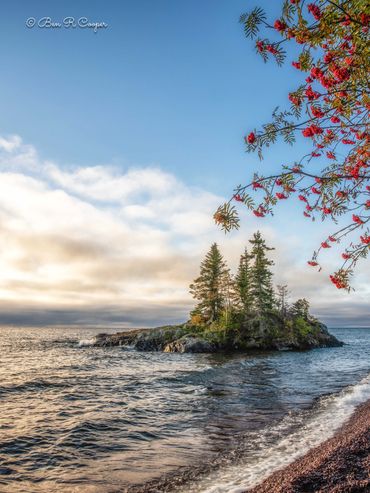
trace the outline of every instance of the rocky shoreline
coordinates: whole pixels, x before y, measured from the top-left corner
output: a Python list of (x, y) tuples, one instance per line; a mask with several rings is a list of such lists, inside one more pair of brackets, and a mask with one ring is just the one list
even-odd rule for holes
[(94, 338), (93, 345), (103, 347), (121, 346), (135, 349), (139, 351), (155, 351), (185, 353), (210, 353), (226, 351), (261, 350), (304, 350), (325, 347), (341, 347), (343, 343), (330, 334), (325, 325), (315, 321), (305, 333), (295, 332), (287, 334), (277, 332), (276, 334), (267, 333), (262, 336), (247, 331), (237, 339), (223, 339), (219, 332), (206, 332), (203, 328), (186, 323), (181, 325), (167, 326), (149, 329), (138, 329), (119, 332), (112, 334), (101, 333)]
[(363, 493), (370, 492), (370, 400), (358, 408), (352, 416), (332, 438), (311, 450), (304, 456), (286, 467), (274, 473), (258, 486), (248, 490), (248, 493), (348, 493)]
[[(245, 493), (370, 493), (370, 400), (359, 406), (350, 418), (337, 432), (333, 437), (310, 450), (302, 457), (283, 468), (273, 473), (258, 485), (245, 491)], [(181, 475), (175, 479), (170, 475), (164, 477), (159, 481), (153, 481), (143, 485), (134, 486), (125, 491), (132, 493), (160, 493), (176, 491), (175, 483), (183, 492), (186, 481), (192, 481), (197, 471), (196, 465), (192, 470), (183, 471)], [(205, 473), (200, 468), (199, 473)]]

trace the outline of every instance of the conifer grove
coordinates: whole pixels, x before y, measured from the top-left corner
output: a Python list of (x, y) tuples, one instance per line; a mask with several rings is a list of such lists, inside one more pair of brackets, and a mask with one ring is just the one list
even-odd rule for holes
[(235, 275), (231, 274), (217, 244), (213, 244), (200, 265), (200, 273), (190, 286), (190, 291), (197, 303), (191, 314), (191, 323), (199, 327), (208, 327), (215, 332), (230, 333), (234, 338), (237, 331), (241, 340), (253, 333), (260, 337), (265, 337), (268, 332), (273, 333), (278, 326), (285, 333), (299, 324), (303, 327), (307, 327), (307, 322), (316, 320), (309, 313), (309, 302), (302, 298), (289, 306), (288, 301), (289, 292), (286, 285), (273, 288), (273, 274), (271, 270), (273, 262), (268, 256), (273, 249), (267, 245), (260, 232), (256, 232), (249, 241), (249, 247), (241, 254), (239, 264)]

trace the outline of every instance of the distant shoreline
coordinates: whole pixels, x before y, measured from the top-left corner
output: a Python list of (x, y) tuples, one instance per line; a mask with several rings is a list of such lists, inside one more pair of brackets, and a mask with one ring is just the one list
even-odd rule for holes
[(331, 493), (366, 492), (370, 491), (370, 399), (367, 402), (359, 406), (350, 418), (337, 432), (334, 436), (311, 450), (305, 455), (282, 469), (272, 474), (259, 485), (244, 493), (305, 493), (309, 491)]

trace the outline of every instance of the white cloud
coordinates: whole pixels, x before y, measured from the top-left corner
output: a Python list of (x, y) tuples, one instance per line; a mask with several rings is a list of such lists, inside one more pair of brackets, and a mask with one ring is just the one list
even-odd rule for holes
[(366, 276), (361, 277), (357, 295), (339, 293), (327, 282), (327, 278), (308, 269), (302, 259), (303, 244), (300, 235), (293, 233), (281, 236), (272, 225), (268, 226), (249, 216), (244, 222), (241, 230), (226, 237), (214, 225), (211, 214), (223, 199), (204, 190), (186, 186), (172, 175), (156, 167), (121, 169), (105, 166), (67, 169), (49, 161), (42, 161), (34, 147), (23, 144), (18, 135), (0, 139), (0, 230), (1, 234), (0, 255), (0, 321), (21, 320), (26, 323), (28, 313), (31, 321), (61, 321), (101, 321), (108, 323), (111, 312), (111, 321), (137, 325), (144, 322), (148, 325), (185, 318), (192, 301), (188, 293), (188, 284), (197, 273), (199, 262), (213, 241), (217, 241), (228, 258), (234, 266), (248, 239), (257, 228), (261, 229), (270, 244), (275, 246), (277, 282), (288, 282), (295, 295), (311, 297), (316, 312), (325, 314), (330, 320), (330, 309), (340, 305), (346, 320), (350, 318), (350, 308), (355, 296), (356, 316), (366, 313), (369, 295), (366, 285)]
[(20, 137), (16, 135), (12, 135), (7, 138), (3, 137), (0, 137), (0, 149), (4, 150), (5, 152), (9, 153), (15, 150), (21, 146), (22, 141)]

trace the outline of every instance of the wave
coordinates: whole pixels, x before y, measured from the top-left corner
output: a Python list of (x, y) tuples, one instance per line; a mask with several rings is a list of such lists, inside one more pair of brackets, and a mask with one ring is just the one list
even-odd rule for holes
[(12, 385), (6, 386), (0, 386), (0, 397), (5, 396), (8, 394), (16, 392), (17, 393), (21, 393), (29, 391), (33, 391), (38, 392), (49, 389), (58, 388), (67, 388), (72, 385), (68, 382), (60, 382), (44, 380), (40, 379), (41, 380), (34, 380)]
[(249, 450), (240, 462), (212, 472), (192, 485), (188, 484), (184, 490), (177, 490), (181, 493), (220, 493), (242, 493), (260, 483), (273, 472), (286, 466), (319, 444), (332, 437), (335, 433), (353, 413), (356, 407), (370, 398), (370, 374), (355, 385), (347, 387), (337, 394), (324, 396), (313, 409), (294, 416), (288, 416), (278, 425), (249, 440), (243, 445)]
[(93, 346), (96, 342), (96, 338), (94, 337), (90, 339), (83, 339), (78, 342), (78, 347), (84, 347)]

